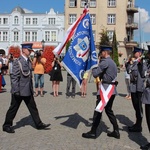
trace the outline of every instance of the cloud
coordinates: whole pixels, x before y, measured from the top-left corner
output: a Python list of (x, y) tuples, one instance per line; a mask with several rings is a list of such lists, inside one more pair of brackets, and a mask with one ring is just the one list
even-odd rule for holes
[(24, 13), (32, 13), (34, 12), (25, 8), (22, 9), (26, 12)]
[[(148, 11), (144, 10), (146, 9), (141, 8), (137, 9), (140, 11), (137, 13), (135, 13), (134, 20), (135, 18), (135, 23), (136, 21), (139, 25), (139, 22), (141, 26), (141, 30), (143, 30), (145, 32), (150, 33), (150, 17)], [(140, 19), (139, 21), (139, 17), (140, 15)]]

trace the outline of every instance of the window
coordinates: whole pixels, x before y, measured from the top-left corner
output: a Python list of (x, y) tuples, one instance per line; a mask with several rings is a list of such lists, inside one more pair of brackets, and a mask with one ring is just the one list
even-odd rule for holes
[(96, 14), (90, 14), (91, 22), (92, 24), (96, 24)]
[(116, 0), (108, 0), (108, 7), (116, 7)]
[(112, 30), (108, 30), (107, 32), (107, 36), (108, 36), (110, 41), (114, 40), (113, 39), (113, 37), (114, 31)]
[(14, 40), (15, 42), (19, 41), (19, 33), (18, 32), (14, 32)]
[(3, 41), (8, 41), (8, 32), (3, 32)]
[(45, 34), (45, 41), (50, 41), (50, 31), (46, 31)]
[(26, 18), (26, 23), (27, 25), (31, 24), (31, 18)]
[(32, 32), (32, 41), (37, 41), (37, 32)]
[(19, 23), (19, 19), (18, 16), (15, 16), (14, 19), (14, 24), (18, 24)]
[(56, 41), (57, 40), (56, 31), (46, 31), (45, 34), (45, 41)]
[(53, 25), (55, 24), (55, 18), (50, 18), (49, 17), (48, 24)]
[(77, 7), (77, 0), (70, 0), (69, 5), (69, 7)]
[(56, 31), (51, 31), (51, 41), (56, 41)]
[(96, 7), (96, 0), (90, 0), (89, 6), (92, 7)]
[(69, 17), (69, 24), (73, 24), (76, 20), (76, 16), (77, 18), (76, 14), (70, 14)]
[(85, 0), (81, 0), (80, 7), (83, 8), (85, 7), (85, 2), (86, 4)]
[(115, 24), (116, 22), (116, 15), (114, 14), (108, 14), (107, 23), (108, 24)]
[(3, 18), (3, 24), (8, 24), (8, 18)]
[(33, 18), (33, 25), (37, 25), (37, 18)]
[(30, 32), (25, 32), (25, 41), (29, 42), (30, 40)]

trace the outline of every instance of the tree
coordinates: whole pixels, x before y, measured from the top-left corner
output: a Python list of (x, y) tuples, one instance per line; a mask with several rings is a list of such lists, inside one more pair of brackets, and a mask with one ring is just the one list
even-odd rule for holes
[(111, 45), (109, 39), (108, 35), (107, 34), (107, 30), (106, 29), (102, 29), (102, 32), (100, 34), (100, 44), (98, 45), (105, 45), (110, 46)]
[(116, 33), (114, 29), (113, 39), (112, 44), (112, 50), (113, 48), (112, 54), (112, 58), (116, 64), (118, 66), (119, 66), (118, 53), (118, 47), (117, 46)]

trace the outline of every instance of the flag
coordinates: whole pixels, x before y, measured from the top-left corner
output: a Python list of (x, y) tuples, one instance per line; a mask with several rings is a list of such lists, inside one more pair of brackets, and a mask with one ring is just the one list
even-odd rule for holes
[(107, 104), (110, 98), (111, 97), (115, 87), (116, 86), (111, 84), (107, 87), (106, 91), (104, 88), (102, 84), (100, 86), (100, 96), (101, 100), (97, 106), (96, 106), (95, 110), (98, 112), (102, 112), (103, 110)]
[(68, 42), (74, 34), (75, 31), (79, 23), (86, 14), (87, 14), (88, 10), (86, 9), (84, 9), (83, 14), (69, 27), (65, 35), (64, 39), (53, 51), (54, 55), (60, 55), (63, 49)]
[(93, 35), (91, 22), (89, 13), (87, 13), (81, 20), (77, 27), (75, 32), (72, 38), (72, 40), (64, 58), (62, 62), (62, 63), (64, 67), (77, 82), (80, 87), (81, 85), (82, 79), (84, 72), (89, 70), (94, 67), (97, 66), (97, 57), (95, 47), (94, 39)]

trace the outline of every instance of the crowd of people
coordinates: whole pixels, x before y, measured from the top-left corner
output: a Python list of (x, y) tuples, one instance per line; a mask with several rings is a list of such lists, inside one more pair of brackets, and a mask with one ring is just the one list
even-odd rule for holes
[[(22, 44), (22, 54), (18, 59), (14, 59), (10, 55), (9, 62), (9, 70), (11, 85), (11, 103), (9, 108), (6, 114), (5, 120), (3, 126), (3, 131), (10, 133), (14, 133), (13, 124), (13, 120), (15, 117), (21, 103), (23, 99), (25, 103), (30, 112), (34, 122), (37, 129), (47, 129), (51, 124), (44, 124), (41, 120), (35, 103), (34, 98), (38, 96), (40, 89), (40, 96), (43, 97), (44, 95), (44, 65), (47, 60), (42, 58), (42, 50), (36, 52), (32, 62), (29, 58), (32, 51), (32, 44), (28, 43), (29, 44)], [(82, 134), (82, 138), (90, 138), (94, 139), (98, 137), (96, 132), (102, 117), (102, 113), (104, 109), (109, 119), (113, 126), (113, 131), (108, 133), (107, 132), (107, 136), (117, 138), (115, 139), (120, 139), (120, 135), (119, 128), (116, 117), (113, 111), (113, 103), (115, 99), (117, 92), (116, 87), (118, 83), (116, 79), (117, 79), (117, 67), (115, 63), (111, 57), (112, 47), (108, 46), (100, 46), (100, 52), (98, 56), (98, 67), (92, 68), (92, 74), (95, 79), (97, 94), (97, 98), (96, 105), (94, 109), (92, 126), (90, 131)], [(126, 98), (131, 99), (133, 107), (135, 111), (135, 115), (136, 121), (132, 126), (128, 126), (128, 132), (142, 132), (142, 128), (143, 112), (142, 103), (145, 104), (145, 111), (147, 123), (150, 132), (150, 46), (147, 55), (147, 59), (143, 59), (142, 55), (144, 51), (140, 48), (134, 46), (133, 54), (127, 60), (125, 64), (125, 81), (127, 88), (127, 92)], [(61, 71), (63, 67), (59, 58), (55, 56), (52, 65), (52, 69), (50, 73), (50, 81), (52, 81), (52, 88), (54, 97), (59, 97), (59, 85), (63, 80), (62, 72)], [(76, 82), (71, 74), (67, 73), (66, 98), (70, 97), (75, 98), (76, 90)], [(89, 72), (84, 72), (80, 91), (82, 98), (86, 98), (87, 92), (87, 85), (89, 76)], [(147, 144), (140, 147), (143, 149), (150, 149), (150, 142)], [(34, 74), (34, 88), (33, 90), (32, 75), (32, 69)], [(2, 69), (0, 69), (0, 81), (1, 79)], [(0, 61), (0, 68), (2, 68), (2, 61)], [(72, 84), (72, 90), (70, 90)]]

